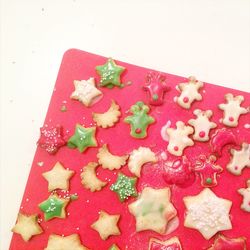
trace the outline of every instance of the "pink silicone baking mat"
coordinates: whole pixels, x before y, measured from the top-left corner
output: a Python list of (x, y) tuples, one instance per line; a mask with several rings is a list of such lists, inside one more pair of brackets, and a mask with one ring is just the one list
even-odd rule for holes
[[(46, 248), (49, 234), (69, 235), (75, 233), (79, 234), (83, 245), (94, 250), (106, 250), (115, 242), (122, 249), (140, 250), (148, 249), (149, 238), (167, 239), (173, 236), (178, 236), (182, 245), (183, 249), (205, 249), (213, 243), (214, 237), (207, 241), (197, 230), (187, 228), (183, 226), (185, 209), (183, 201), (184, 196), (198, 194), (202, 189), (199, 177), (194, 184), (185, 188), (171, 186), (171, 200), (177, 210), (180, 223), (175, 231), (167, 235), (161, 235), (152, 231), (135, 232), (135, 218), (128, 212), (128, 205), (136, 198), (131, 198), (122, 204), (118, 199), (117, 194), (110, 190), (110, 185), (116, 181), (117, 173), (121, 172), (132, 177), (126, 165), (118, 171), (111, 171), (98, 168), (99, 178), (110, 182), (102, 190), (93, 193), (83, 187), (81, 183), (80, 175), (82, 167), (91, 161), (97, 161), (98, 147), (88, 149), (82, 154), (76, 149), (71, 149), (64, 145), (55, 155), (50, 155), (42, 148), (37, 148), (20, 209), (24, 214), (32, 214), (37, 213), (42, 220), (40, 224), (44, 231), (41, 235), (34, 236), (29, 242), (24, 242), (20, 235), (14, 233), (10, 246), (10, 250), (38, 250)], [(186, 123), (189, 119), (194, 118), (193, 110), (198, 108), (204, 110), (211, 109), (214, 113), (212, 120), (218, 126), (212, 133), (217, 129), (225, 126), (219, 122), (224, 113), (218, 109), (218, 104), (225, 102), (224, 96), (227, 92), (236, 95), (243, 95), (246, 99), (241, 105), (245, 107), (250, 106), (250, 94), (236, 90), (205, 83), (200, 92), (204, 100), (194, 102), (190, 110), (185, 110), (174, 102), (174, 97), (179, 94), (175, 86), (182, 82), (186, 82), (188, 78), (165, 73), (167, 83), (171, 89), (165, 93), (164, 104), (159, 106), (151, 106), (150, 115), (156, 119), (155, 123), (149, 126), (148, 135), (145, 139), (135, 139), (130, 136), (130, 126), (122, 121), (128, 114), (129, 107), (139, 101), (144, 101), (147, 105), (149, 100), (146, 92), (142, 90), (147, 73), (152, 70), (115, 60), (117, 64), (125, 67), (126, 71), (122, 75), (122, 82), (133, 82), (123, 88), (101, 88), (104, 97), (90, 108), (85, 107), (82, 103), (69, 98), (74, 89), (73, 80), (85, 80), (93, 76), (98, 84), (100, 79), (95, 70), (96, 65), (103, 65), (108, 58), (74, 49), (67, 51), (64, 55), (45, 121), (44, 125), (54, 126), (58, 124), (62, 125), (66, 139), (73, 135), (76, 123), (80, 123), (88, 127), (93, 126), (92, 112), (104, 112), (109, 108), (112, 98), (120, 105), (122, 114), (119, 122), (114, 127), (106, 129), (97, 128), (96, 136), (99, 147), (105, 143), (109, 145), (110, 151), (114, 154), (123, 155), (141, 146), (149, 147), (156, 153), (166, 152), (169, 160), (177, 160), (176, 156), (172, 156), (165, 150), (168, 143), (161, 138), (160, 131), (169, 119), (174, 127), (176, 121), (182, 121)], [(250, 249), (250, 214), (240, 209), (242, 197), (237, 193), (237, 189), (246, 187), (246, 181), (250, 176), (250, 169), (246, 168), (241, 176), (235, 176), (229, 173), (225, 168), (230, 159), (229, 146), (225, 146), (217, 163), (225, 169), (218, 178), (218, 185), (212, 189), (217, 196), (231, 200), (233, 204), (230, 212), (233, 228), (222, 233), (227, 236), (235, 238), (244, 235), (247, 239), (247, 245)], [(58, 160), (66, 167), (75, 171), (75, 175), (71, 178), (69, 193), (78, 193), (78, 200), (70, 202), (66, 210), (69, 215), (64, 219), (55, 218), (46, 222), (38, 204), (47, 199), (49, 195), (47, 181), (42, 177), (42, 173), (51, 169)], [(98, 213), (101, 209), (111, 214), (120, 214), (119, 228), (121, 232), (121, 236), (111, 236), (106, 241), (102, 240), (97, 232), (89, 227), (98, 217)], [(142, 168), (141, 176), (138, 180), (137, 187), (138, 193), (146, 186), (160, 188), (168, 186), (162, 176), (161, 168), (154, 165), (148, 164)], [(250, 121), (249, 113), (240, 117), (238, 126), (230, 129), (236, 136), (239, 143), (244, 142), (250, 143), (250, 129), (244, 126)], [(185, 149), (185, 155), (191, 160), (202, 154), (210, 155), (210, 148), (209, 143), (195, 142), (194, 146)], [(60, 112), (63, 102), (67, 108), (67, 112)], [(44, 166), (39, 166), (37, 162), (44, 162)], [(35, 144), (38, 138), (34, 138)]]

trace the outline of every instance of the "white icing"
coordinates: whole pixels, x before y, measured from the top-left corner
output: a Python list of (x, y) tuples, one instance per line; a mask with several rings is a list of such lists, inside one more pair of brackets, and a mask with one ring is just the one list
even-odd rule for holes
[(166, 124), (161, 128), (161, 136), (164, 141), (168, 141), (169, 139), (169, 137), (166, 130), (171, 126), (171, 122), (169, 119)]
[(244, 128), (249, 129), (250, 129), (250, 124), (246, 124), (245, 123)]

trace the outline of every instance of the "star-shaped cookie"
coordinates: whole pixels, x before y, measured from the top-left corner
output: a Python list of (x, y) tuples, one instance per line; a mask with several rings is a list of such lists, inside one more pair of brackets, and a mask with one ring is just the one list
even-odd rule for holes
[(56, 217), (57, 218), (65, 218), (66, 216), (66, 214), (65, 209), (69, 202), (69, 199), (67, 199), (59, 198), (57, 194), (51, 194), (48, 199), (44, 201), (38, 205), (41, 211), (44, 212), (44, 216), (46, 221)]
[(125, 69), (124, 67), (117, 65), (113, 59), (111, 58), (109, 58), (105, 64), (96, 67), (96, 70), (101, 79), (100, 80), (100, 86), (104, 87), (113, 88), (114, 86), (121, 87), (122, 87), (122, 84), (120, 78), (121, 75)]
[(199, 141), (204, 142), (209, 140), (209, 131), (217, 126), (216, 123), (212, 122), (209, 120), (211, 117), (213, 113), (211, 110), (201, 111), (203, 110), (197, 109), (192, 113), (196, 116), (196, 119), (190, 119), (188, 122), (189, 125), (193, 126), (195, 131), (194, 132), (193, 139)]
[(58, 125), (56, 126), (50, 126), (52, 127), (45, 126), (41, 128), (40, 129), (40, 137), (37, 143), (37, 145), (44, 149), (50, 154), (54, 154), (58, 151), (60, 147), (64, 146), (66, 143), (66, 141), (64, 139), (62, 126)]
[(97, 142), (95, 138), (96, 127), (92, 127), (86, 128), (85, 127), (80, 125), (81, 124), (76, 124), (75, 131), (74, 135), (70, 137), (67, 143), (67, 146), (70, 148), (78, 148), (78, 149), (81, 153), (85, 151), (88, 147), (95, 147), (97, 146)]
[(100, 211), (98, 220), (94, 222), (91, 226), (91, 228), (92, 228), (98, 232), (102, 240), (106, 240), (109, 236), (114, 235), (120, 235), (120, 231), (118, 225), (117, 226), (120, 216), (121, 215), (111, 215), (107, 213), (104, 211)]
[(183, 198), (185, 205), (187, 209), (184, 224), (185, 227), (192, 228), (198, 230), (202, 234), (204, 238), (208, 240), (218, 232), (223, 230), (227, 230), (232, 229), (232, 226), (229, 213), (232, 205), (232, 202), (229, 200), (217, 197), (209, 188), (204, 188), (198, 195), (194, 196), (187, 196)]
[(152, 230), (158, 233), (163, 234), (165, 233), (168, 222), (176, 216), (177, 212), (170, 200), (171, 191), (168, 187), (160, 189), (154, 189), (150, 187), (146, 187), (139, 196), (136, 201), (135, 201), (128, 206), (130, 213), (135, 216), (136, 222), (136, 232), (147, 230)]
[(185, 126), (185, 125), (182, 121), (178, 121), (177, 123), (176, 121), (176, 129), (172, 128), (167, 128), (166, 131), (169, 137), (169, 143), (167, 147), (168, 152), (169, 152), (174, 155), (179, 156), (183, 155), (183, 151), (186, 147), (194, 145), (194, 144), (193, 140), (189, 138), (189, 135), (193, 133), (193, 128), (189, 126)]
[(21, 235), (24, 241), (29, 241), (32, 236), (37, 235), (42, 233), (43, 231), (38, 222), (37, 221), (37, 214), (29, 215), (27, 215), (20, 213), (19, 212), (16, 224), (12, 229), (12, 232), (16, 233)]
[(111, 185), (110, 189), (115, 192), (116, 192), (118, 196), (120, 201), (123, 202), (129, 198), (130, 196), (135, 197), (137, 196), (137, 192), (135, 187), (137, 179), (136, 177), (129, 177), (119, 172), (118, 177), (115, 183)]
[(206, 250), (247, 250), (246, 245), (246, 238), (242, 237), (234, 238), (229, 238), (221, 234), (218, 234), (216, 237), (216, 238), (213, 245)]
[(72, 234), (68, 236), (62, 236), (54, 234), (51, 234), (49, 237), (48, 241), (47, 246), (44, 250), (89, 250), (89, 249), (81, 244), (80, 238), (78, 234)]
[(239, 194), (243, 196), (243, 201), (241, 205), (241, 209), (247, 212), (250, 212), (250, 179), (248, 179), (247, 182), (247, 188), (240, 188), (238, 191)]
[(223, 171), (223, 168), (215, 163), (216, 161), (216, 157), (212, 155), (207, 158), (205, 155), (201, 155), (197, 161), (196, 162), (194, 168), (194, 172), (196, 172), (200, 177), (201, 181), (201, 185), (204, 187), (213, 187), (217, 185), (217, 175)]
[(230, 151), (232, 156), (231, 160), (230, 161), (227, 166), (227, 170), (233, 174), (236, 175), (241, 175), (242, 171), (245, 167), (250, 167), (250, 144), (246, 143), (242, 143), (242, 146), (240, 150), (231, 149)]
[(48, 182), (48, 191), (50, 192), (57, 189), (68, 190), (69, 188), (69, 182), (70, 178), (74, 175), (74, 171), (66, 169), (63, 166), (60, 162), (57, 162), (51, 170), (43, 173), (42, 175)]
[(88, 107), (97, 102), (102, 96), (102, 92), (95, 87), (95, 80), (94, 78), (90, 78), (87, 80), (83, 80), (79, 81), (75, 80), (74, 82), (75, 90), (71, 95), (70, 98), (73, 99), (78, 100), (83, 103), (86, 107)]

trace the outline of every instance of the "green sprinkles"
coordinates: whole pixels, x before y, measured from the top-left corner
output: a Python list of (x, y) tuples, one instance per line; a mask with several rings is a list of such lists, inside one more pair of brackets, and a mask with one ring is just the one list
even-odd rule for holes
[(62, 112), (66, 112), (67, 110), (67, 109), (66, 105), (62, 105), (60, 111)]
[(72, 200), (73, 201), (78, 199), (78, 195), (73, 194), (70, 196), (70, 200)]
[(110, 188), (112, 191), (116, 192), (119, 198), (120, 202), (124, 202), (126, 200), (130, 197), (135, 197), (137, 196), (137, 192), (135, 187), (137, 180), (137, 178), (135, 177), (129, 177), (120, 173), (119, 173), (117, 178), (116, 183), (112, 184)]
[(207, 184), (212, 184), (212, 179), (211, 178), (207, 178), (206, 181)]

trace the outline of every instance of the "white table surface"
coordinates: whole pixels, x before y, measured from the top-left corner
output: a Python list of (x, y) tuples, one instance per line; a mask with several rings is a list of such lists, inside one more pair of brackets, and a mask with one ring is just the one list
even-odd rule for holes
[(70, 48), (77, 48), (154, 69), (184, 76), (195, 75), (198, 79), (224, 86), (250, 91), (250, 0), (181, 0), (170, 1), (166, 0), (122, 1), (115, 0), (111, 1), (59, 0), (1, 0), (1, 8), (1, 114), (1, 244), (0, 249), (7, 250), (11, 235), (10, 230), (15, 221), (35, 150), (39, 132), (39, 128), (43, 123), (63, 53)]

